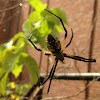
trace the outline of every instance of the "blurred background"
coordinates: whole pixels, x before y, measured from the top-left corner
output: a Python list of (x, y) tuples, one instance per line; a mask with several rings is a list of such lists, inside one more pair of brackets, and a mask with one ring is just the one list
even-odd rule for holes
[[(42, 4), (47, 4), (47, 9), (56, 8), (62, 9), (65, 13), (67, 17), (66, 18), (68, 25), (65, 25), (68, 32), (68, 35), (66, 40), (66, 44), (70, 41), (71, 35), (71, 29), (72, 27), (74, 36), (71, 45), (63, 52), (70, 54), (79, 56), (92, 59), (96, 59), (96, 63), (88, 63), (72, 60), (74, 59), (65, 58), (65, 65), (60, 62), (58, 62), (57, 68), (55, 73), (99, 73), (100, 71), (100, 61), (99, 63), (100, 57), (100, 12), (99, 14), (100, 8), (100, 1), (98, 0), (41, 0)], [(79, 78), (83, 80), (75, 80), (54, 79), (52, 82), (49, 94), (47, 94), (48, 84), (49, 86), (49, 81), (44, 85), (40, 93), (37, 94), (33, 100), (59, 100), (99, 100), (100, 98), (100, 83), (99, 81), (95, 81), (89, 88), (87, 88), (88, 84), (92, 81), (88, 81), (84, 80), (81, 77)], [(8, 41), (19, 32), (23, 32), (22, 26), (27, 20), (29, 16), (34, 10), (34, 9), (27, 1), (23, 0), (0, 0), (0, 44), (2, 44)], [(36, 51), (38, 50), (33, 49), (29, 46), (27, 46), (26, 49), (27, 53), (35, 59), (40, 68), (40, 76), (42, 72), (43, 73), (47, 74), (49, 73), (52, 66), (53, 65), (54, 57), (50, 57), (46, 56), (40, 52)], [(20, 74), (17, 78), (17, 80), (15, 77), (10, 71), (9, 76), (10, 81), (13, 81), (19, 84), (30, 83), (31, 83), (30, 79), (29, 78), (29, 72), (25, 66), (24, 64), (24, 66), (21, 73)], [(64, 37), (64, 31), (59, 33), (59, 38), (61, 42), (63, 41)], [(35, 44), (39, 47), (42, 48), (41, 44), (37, 43), (39, 44)], [(40, 0), (32, 0), (37, 2)], [(27, 90), (24, 95), (27, 94)], [(38, 5), (37, 8), (38, 10)]]

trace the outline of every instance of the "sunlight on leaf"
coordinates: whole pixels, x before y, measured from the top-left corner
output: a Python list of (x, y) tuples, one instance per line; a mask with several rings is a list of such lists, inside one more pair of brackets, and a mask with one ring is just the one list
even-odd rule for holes
[(22, 71), (23, 65), (24, 64), (20, 65), (15, 64), (14, 69), (13, 68), (12, 72), (15, 77), (16, 79)]
[(62, 26), (55, 25), (55, 28), (60, 32), (64, 32), (64, 31), (62, 27)]
[(36, 10), (40, 12), (44, 10), (47, 6), (47, 4), (44, 4), (40, 1), (42, 0), (28, 0), (29, 4)]
[(12, 40), (10, 41), (5, 45), (6, 47), (6, 49), (8, 49), (12, 47), (13, 41)]

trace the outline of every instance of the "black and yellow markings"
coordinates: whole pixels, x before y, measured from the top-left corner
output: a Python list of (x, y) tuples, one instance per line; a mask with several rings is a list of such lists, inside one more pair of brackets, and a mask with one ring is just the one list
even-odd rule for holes
[(46, 41), (48, 49), (52, 52), (56, 52), (56, 50), (61, 50), (61, 46), (60, 42), (58, 38), (50, 34), (47, 36), (47, 37)]

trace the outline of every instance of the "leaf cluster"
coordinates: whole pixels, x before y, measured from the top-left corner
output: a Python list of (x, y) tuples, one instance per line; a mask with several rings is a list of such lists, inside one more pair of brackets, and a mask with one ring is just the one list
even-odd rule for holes
[(31, 44), (27, 41), (27, 40), (22, 32), (21, 32), (17, 34), (10, 40), (10, 41), (1, 45), (0, 46), (0, 93), (4, 94), (6, 91), (5, 92), (6, 87), (6, 83), (9, 71), (10, 72), (12, 72), (16, 78), (17, 78), (22, 71), (23, 65), (25, 64), (30, 74), (30, 76), (32, 83), (36, 84), (38, 79), (37, 74), (39, 77), (39, 68), (37, 63), (30, 55), (26, 53), (26, 46)]
[[(33, 48), (34, 50), (34, 48), (28, 41), (28, 39), (34, 30), (37, 28), (37, 31), (33, 34), (32, 39), (32, 40), (36, 45), (36, 43), (40, 44), (40, 45), (43, 49), (47, 50), (46, 42), (45, 38), (48, 34), (52, 34), (57, 36), (59, 39), (59, 32), (64, 32), (60, 23), (59, 19), (50, 13), (44, 10), (47, 6), (47, 4), (43, 4), (40, 0), (28, 0), (29, 4), (34, 8), (34, 10), (29, 16), (26, 22), (24, 23), (22, 28), (23, 28), (24, 33), (22, 32), (16, 34), (12, 39), (7, 42), (0, 45), (0, 93), (1, 95), (5, 95), (6, 91), (6, 87), (8, 76), (9, 73), (12, 72), (16, 78), (17, 78), (22, 71), (23, 65), (25, 64), (29, 72), (30, 76), (30, 78), (33, 84), (36, 84), (40, 75), (39, 67), (37, 63), (34, 58), (31, 57), (26, 51), (26, 47), (27, 45)], [(66, 15), (64, 11), (58, 8), (52, 8), (51, 11), (52, 12), (61, 18), (66, 25), (68, 25), (68, 23), (66, 19)]]

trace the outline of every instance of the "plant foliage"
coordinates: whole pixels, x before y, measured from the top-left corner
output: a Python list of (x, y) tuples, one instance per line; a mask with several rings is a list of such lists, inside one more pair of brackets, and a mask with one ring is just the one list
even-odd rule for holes
[[(0, 94), (4, 95), (6, 91), (6, 84), (9, 72), (12, 72), (16, 78), (17, 78), (22, 71), (23, 65), (25, 64), (30, 74), (30, 78), (33, 84), (36, 84), (38, 80), (37, 74), (39, 76), (40, 74), (39, 67), (37, 63), (34, 58), (31, 57), (26, 51), (26, 47), (27, 45), (33, 48), (34, 50), (34, 48), (28, 41), (28, 39), (32, 32), (37, 28), (37, 31), (33, 34), (32, 39), (32, 40), (34, 43), (38, 43), (42, 46), (41, 47), (47, 50), (46, 41), (45, 43), (45, 38), (48, 34), (52, 34), (57, 36), (58, 38), (59, 36), (59, 32), (63, 32), (63, 30), (60, 24), (60, 22), (58, 18), (57, 18), (53, 15), (45, 11), (44, 9), (46, 9), (47, 5), (48, 4), (44, 4), (39, 0), (28, 0), (29, 4), (34, 8), (34, 10), (29, 16), (27, 20), (23, 25), (23, 29), (24, 33), (22, 32), (17, 33), (12, 39), (7, 42), (0, 45)], [(53, 13), (60, 17), (67, 26), (68, 24), (68, 23), (66, 19), (66, 15), (64, 11), (58, 8), (53, 8), (51, 9), (50, 9)]]

